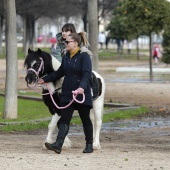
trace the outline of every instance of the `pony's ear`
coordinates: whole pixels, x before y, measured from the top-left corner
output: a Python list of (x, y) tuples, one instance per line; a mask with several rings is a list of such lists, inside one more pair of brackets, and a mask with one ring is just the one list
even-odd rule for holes
[(39, 55), (40, 57), (42, 53), (41, 49), (38, 48), (37, 52)]
[(33, 52), (32, 51), (29, 47), (28, 52), (29, 53)]

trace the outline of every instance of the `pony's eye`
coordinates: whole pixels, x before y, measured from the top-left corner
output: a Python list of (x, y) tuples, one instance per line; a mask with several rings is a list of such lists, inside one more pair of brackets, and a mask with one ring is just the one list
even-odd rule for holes
[(34, 63), (32, 67), (35, 68), (36, 68), (38, 64), (36, 63)]

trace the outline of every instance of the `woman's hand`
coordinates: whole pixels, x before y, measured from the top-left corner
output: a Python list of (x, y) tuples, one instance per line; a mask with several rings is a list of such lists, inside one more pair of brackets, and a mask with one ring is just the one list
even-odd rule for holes
[(84, 93), (84, 89), (83, 88), (79, 88), (75, 91), (78, 91), (78, 94), (83, 94)]
[(39, 79), (38, 82), (38, 84), (44, 84), (45, 83), (43, 79)]
[(84, 89), (83, 88), (79, 88), (74, 91), (71, 92), (74, 94), (83, 94), (84, 93)]

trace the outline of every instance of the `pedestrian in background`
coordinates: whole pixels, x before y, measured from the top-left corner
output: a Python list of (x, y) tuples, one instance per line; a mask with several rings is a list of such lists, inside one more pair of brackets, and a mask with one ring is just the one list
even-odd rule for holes
[(130, 42), (129, 40), (127, 43), (127, 48), (128, 54), (131, 54), (132, 44), (131, 40)]
[(106, 36), (106, 42), (105, 40), (106, 50), (108, 49), (108, 45), (110, 40), (110, 36)]
[(159, 60), (161, 57), (161, 50), (160, 46), (156, 43), (153, 47), (152, 51), (152, 55), (154, 59), (155, 64), (159, 64)]
[(106, 41), (106, 37), (104, 33), (105, 32), (100, 32), (102, 33), (99, 33), (98, 37), (98, 41), (100, 45), (100, 50), (104, 49), (103, 48), (103, 43), (104, 45)]

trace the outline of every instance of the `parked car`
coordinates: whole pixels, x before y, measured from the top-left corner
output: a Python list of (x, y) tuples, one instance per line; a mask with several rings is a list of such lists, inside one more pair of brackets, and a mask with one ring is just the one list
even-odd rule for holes
[(50, 37), (44, 38), (46, 37), (43, 35), (39, 35), (37, 39), (37, 42), (40, 43), (44, 41), (45, 41), (45, 40), (46, 38), (46, 44), (47, 43), (53, 43), (51, 44), (56, 43), (56, 38), (54, 37)]

